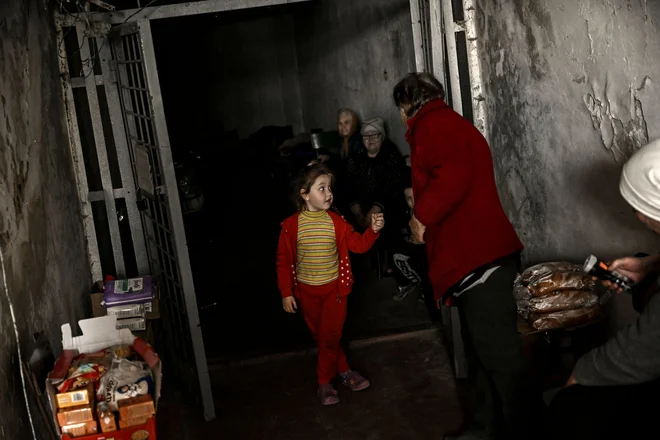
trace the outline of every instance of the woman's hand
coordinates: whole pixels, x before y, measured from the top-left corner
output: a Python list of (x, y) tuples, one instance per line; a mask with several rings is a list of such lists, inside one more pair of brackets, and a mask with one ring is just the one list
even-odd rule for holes
[[(640, 258), (636, 257), (627, 257), (614, 260), (609, 266), (609, 270), (617, 272), (631, 279), (637, 284), (641, 281), (654, 270), (659, 268), (660, 264), (660, 255), (654, 255), (652, 256), (644, 257)], [(622, 289), (617, 284), (603, 280), (602, 283), (608, 289), (621, 293)]]
[(378, 233), (384, 226), (385, 222), (384, 218), (384, 214), (380, 213), (373, 213), (371, 216), (371, 227), (374, 233)]
[(363, 218), (365, 222), (363, 226), (365, 229), (371, 226), (372, 226), (372, 222), (374, 214), (378, 214), (382, 213), (382, 209), (379, 206), (375, 205), (370, 208), (370, 209), (367, 213)]
[(427, 226), (423, 225), (413, 214), (409, 223), (411, 230), (411, 237), (413, 242), (421, 244), (424, 243), (424, 234)]
[(287, 297), (282, 299), (283, 309), (288, 313), (295, 313), (297, 309), (297, 304), (294, 297), (292, 296)]

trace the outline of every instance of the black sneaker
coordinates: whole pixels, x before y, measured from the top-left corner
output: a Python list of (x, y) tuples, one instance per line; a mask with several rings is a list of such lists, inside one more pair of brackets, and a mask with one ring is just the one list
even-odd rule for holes
[(417, 287), (417, 283), (412, 283), (406, 286), (399, 286), (393, 296), (393, 300), (396, 301), (400, 301), (406, 298), (407, 295), (411, 292)]

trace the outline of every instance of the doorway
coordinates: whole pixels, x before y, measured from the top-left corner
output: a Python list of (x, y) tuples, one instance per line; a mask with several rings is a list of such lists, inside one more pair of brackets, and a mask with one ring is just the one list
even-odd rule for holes
[[(268, 9), (255, 9), (154, 21), (151, 26), (169, 133), (180, 182), (187, 180), (203, 200), (201, 208), (183, 213), (207, 353), (211, 362), (312, 347), (314, 343), (301, 317), (284, 314), (276, 282), (275, 257), (281, 221), (294, 212), (289, 196), (289, 182), (295, 165), (277, 149), (282, 143), (302, 134), (335, 130), (337, 109), (356, 106), (364, 119), (376, 114), (392, 121), (391, 133), (402, 139), (403, 131), (389, 94), (398, 79), (414, 67), (407, 1), (397, 0), (388, 5), (396, 15), (385, 17), (386, 12), (374, 7), (353, 6), (359, 27), (332, 13), (340, 12), (319, 1)], [(355, 256), (357, 285), (349, 300), (349, 316), (345, 329), (345, 339), (351, 340), (431, 325), (427, 308), (413, 296), (399, 303), (392, 298), (397, 286), (392, 278), (379, 279), (369, 256)], [(377, 65), (357, 63), (373, 44), (381, 47)], [(336, 90), (341, 83), (358, 85), (357, 90)], [(337, 78), (316, 77), (324, 69)], [(374, 69), (373, 73), (355, 79), (366, 69)], [(377, 41), (383, 37), (391, 38), (387, 45)], [(407, 153), (405, 143), (399, 142), (399, 148)]]
[[(335, 129), (337, 108), (352, 107), (364, 120), (377, 116), (385, 119), (389, 136), (405, 155), (408, 151), (390, 94), (395, 82), (415, 68), (410, 5), (407, 0), (389, 0), (377, 3), (343, 1), (301, 1), (294, 4), (172, 18), (172, 11), (221, 4), (216, 0), (168, 7), (92, 14), (85, 19), (66, 17), (60, 27), (62, 70), (70, 80), (65, 86), (74, 160), (77, 170), (93, 276), (96, 280), (109, 273), (120, 277), (157, 271), (163, 260), (180, 275), (170, 275), (174, 282), (186, 278), (186, 295), (168, 296), (174, 311), (164, 325), (198, 339), (194, 351), (181, 362), (182, 369), (194, 364), (207, 410), (212, 399), (208, 382), (206, 356), (213, 362), (313, 346), (313, 342), (300, 316), (285, 315), (276, 286), (274, 260), (280, 221), (293, 210), (287, 199), (290, 163), (279, 154), (278, 146), (295, 135)], [(396, 285), (391, 278), (379, 279), (368, 256), (354, 259), (357, 283), (350, 299), (345, 338), (352, 340), (432, 325), (427, 308), (413, 297), (399, 303), (392, 300)], [(157, 238), (176, 229), (178, 237), (170, 243)], [(139, 64), (145, 69), (141, 76), (133, 67)]]

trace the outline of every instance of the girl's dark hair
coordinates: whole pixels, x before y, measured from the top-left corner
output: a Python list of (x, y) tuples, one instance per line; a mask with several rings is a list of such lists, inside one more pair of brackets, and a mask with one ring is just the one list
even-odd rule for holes
[(407, 117), (413, 117), (421, 107), (428, 102), (434, 99), (444, 99), (445, 95), (444, 89), (442, 85), (432, 74), (424, 72), (420, 73), (414, 72), (407, 75), (394, 87), (393, 94), (393, 98), (396, 106), (400, 108), (403, 105), (410, 106), (406, 112)]
[(334, 185), (334, 176), (330, 170), (326, 165), (319, 163), (312, 163), (301, 170), (292, 183), (292, 199), (297, 206), (298, 210), (302, 210), (306, 208), (306, 204), (301, 194), (301, 190), (307, 193), (309, 193), (313, 184), (320, 176), (327, 175), (330, 177), (330, 182), (331, 186)]

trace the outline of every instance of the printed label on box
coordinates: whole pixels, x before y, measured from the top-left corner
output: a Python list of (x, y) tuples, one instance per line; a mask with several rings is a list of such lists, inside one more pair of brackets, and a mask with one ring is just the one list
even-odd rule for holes
[(116, 327), (119, 331), (119, 329), (126, 328), (132, 331), (141, 331), (146, 330), (146, 322), (145, 318), (128, 318), (126, 319), (118, 319), (117, 322)]
[(129, 305), (124, 305), (109, 307), (107, 309), (107, 314), (117, 316), (118, 318), (143, 317), (145, 313), (145, 308), (143, 304), (131, 304)]
[(128, 293), (141, 292), (143, 289), (143, 278), (134, 278), (126, 280), (116, 280), (114, 284), (114, 293), (119, 294), (124, 294)]

